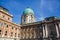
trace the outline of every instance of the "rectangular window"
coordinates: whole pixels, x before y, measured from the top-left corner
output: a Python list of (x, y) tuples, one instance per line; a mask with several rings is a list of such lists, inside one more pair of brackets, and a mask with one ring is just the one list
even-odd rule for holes
[(11, 32), (11, 36), (13, 36), (13, 32)]
[(17, 29), (18, 28), (14, 29), (17, 30)]
[(15, 36), (16, 38), (16, 34), (15, 32)]
[(8, 28), (8, 25), (5, 26)]
[(0, 31), (0, 36), (1, 34), (1, 29)]
[(5, 31), (5, 36), (7, 36), (7, 31)]
[(10, 18), (7, 19), (10, 20)]
[(12, 28), (13, 30), (13, 27)]
[(3, 15), (2, 18), (5, 18), (5, 15)]

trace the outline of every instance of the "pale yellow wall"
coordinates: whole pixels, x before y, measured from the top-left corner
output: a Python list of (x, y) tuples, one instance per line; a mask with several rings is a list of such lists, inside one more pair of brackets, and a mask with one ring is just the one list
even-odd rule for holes
[[(10, 14), (6, 12), (0, 11), (0, 22), (4, 23), (2, 24), (4, 25), (0, 26), (0, 29), (2, 32), (0, 36), (3, 37), (15, 38), (15, 32), (16, 34), (16, 38), (18, 38), (18, 33), (20, 36), (20, 25), (16, 25), (18, 24), (12, 22), (12, 18), (13, 18)], [(5, 36), (5, 31), (7, 31), (7, 36)], [(13, 36), (11, 36), (11, 32), (13, 32)], [(3, 19), (3, 14), (5, 17)], [(8, 28), (5, 26), (8, 25)], [(7, 19), (10, 18), (10, 20)], [(13, 26), (13, 30), (12, 28)], [(16, 31), (16, 29), (17, 29), (17, 30)]]
[[(15, 37), (15, 32), (18, 39), (18, 34), (20, 34), (20, 26), (10, 23), (6, 22), (2, 20), (0, 20), (0, 22), (3, 22), (3, 26), (1, 28), (0, 26), (0, 30), (2, 30), (2, 37), (6, 37), (11, 37), (11, 32), (13, 32), (13, 37)], [(8, 35), (6, 36), (5, 35), (5, 31), (7, 30), (8, 31)], [(8, 27), (7, 29), (6, 25), (7, 23)], [(13, 26), (13, 30), (12, 28)], [(17, 31), (16, 29), (17, 27)], [(5, 25), (5, 23), (6, 23), (6, 24)]]
[[(12, 22), (12, 17), (11, 17), (6, 13), (0, 11), (0, 18), (4, 19), (5, 20)], [(3, 14), (5, 17), (3, 18)], [(10, 20), (8, 20), (9, 17)]]

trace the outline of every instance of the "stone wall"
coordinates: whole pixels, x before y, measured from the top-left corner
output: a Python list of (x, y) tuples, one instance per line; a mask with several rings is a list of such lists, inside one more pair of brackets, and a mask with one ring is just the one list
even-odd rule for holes
[(0, 40), (20, 40), (20, 38), (0, 38)]

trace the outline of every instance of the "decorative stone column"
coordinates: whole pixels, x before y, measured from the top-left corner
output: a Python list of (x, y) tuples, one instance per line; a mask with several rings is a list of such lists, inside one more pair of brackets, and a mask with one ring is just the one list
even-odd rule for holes
[(34, 28), (34, 38), (36, 38), (36, 33)]
[(40, 32), (38, 27), (38, 38), (40, 38)]
[(13, 38), (15, 38), (15, 28), (14, 27), (13, 31), (14, 29)]
[(30, 40), (32, 37), (32, 28), (30, 28)]
[(26, 37), (28, 40), (28, 29), (27, 27), (26, 33)]
[(45, 30), (43, 25), (43, 38), (45, 38)]
[(57, 34), (57, 38), (59, 38), (59, 32), (57, 24), (55, 24)]
[(23, 29), (21, 29), (21, 40), (23, 37)]
[(60, 28), (60, 22), (59, 24), (59, 30)]
[(17, 30), (17, 39), (18, 37), (18, 28)]
[(45, 36), (47, 39), (48, 35), (48, 31), (47, 24), (45, 24), (45, 32), (46, 34)]
[(27, 40), (27, 29), (25, 29), (25, 37)]
[(25, 29), (23, 29), (23, 38), (25, 38)]

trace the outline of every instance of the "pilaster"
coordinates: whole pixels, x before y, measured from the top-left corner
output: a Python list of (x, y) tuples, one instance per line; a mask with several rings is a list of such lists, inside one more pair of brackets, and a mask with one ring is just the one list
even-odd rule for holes
[(59, 38), (59, 32), (57, 24), (55, 24), (57, 34), (57, 38)]

